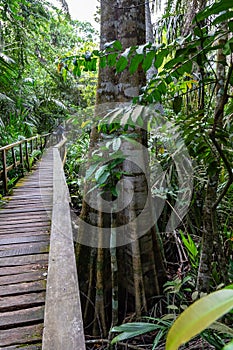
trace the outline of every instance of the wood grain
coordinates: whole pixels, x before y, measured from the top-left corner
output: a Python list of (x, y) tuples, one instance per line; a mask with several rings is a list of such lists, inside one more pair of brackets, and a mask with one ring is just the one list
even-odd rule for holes
[(53, 182), (52, 169), (52, 150), (43, 156), (42, 160), (32, 173), (20, 180), (13, 192), (12, 196), (8, 196), (6, 206), (0, 209), (0, 349), (15, 349), (20, 348), (30, 350), (42, 349), (42, 335), (44, 312), (49, 247), (50, 239)]

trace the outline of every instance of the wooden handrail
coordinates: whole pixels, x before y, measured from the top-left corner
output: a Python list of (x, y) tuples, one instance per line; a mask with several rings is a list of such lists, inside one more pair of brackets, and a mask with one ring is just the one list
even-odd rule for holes
[[(8, 172), (15, 168), (20, 167), (20, 174), (23, 176), (25, 164), (28, 171), (30, 170), (29, 153), (28, 147), (30, 147), (30, 152), (32, 153), (34, 149), (38, 149), (43, 150), (48, 142), (48, 137), (52, 134), (48, 133), (46, 134), (38, 135), (25, 139), (21, 140), (5, 146), (0, 147), (0, 152), (2, 163), (2, 170), (0, 170), (0, 177), (2, 177), (3, 187), (3, 191), (5, 194), (8, 193)], [(7, 152), (11, 150), (11, 156), (12, 160), (10, 164), (8, 164), (7, 156)], [(17, 161), (15, 149), (18, 146), (19, 158)], [(35, 147), (33, 141), (35, 141)]]
[(82, 318), (76, 265), (69, 203), (69, 193), (64, 174), (63, 168), (64, 154), (61, 159), (60, 151), (64, 148), (66, 141), (64, 137), (53, 149), (53, 208), (52, 215), (48, 273), (47, 280), (45, 308), (44, 324), (43, 341), (42, 350), (49, 350), (53, 349), (60, 350), (85, 350), (85, 343)]
[(62, 138), (60, 142), (57, 145), (53, 146), (59, 150), (59, 151), (63, 166), (64, 166), (66, 159), (67, 152), (66, 151), (66, 146), (67, 138), (63, 135), (62, 134)]

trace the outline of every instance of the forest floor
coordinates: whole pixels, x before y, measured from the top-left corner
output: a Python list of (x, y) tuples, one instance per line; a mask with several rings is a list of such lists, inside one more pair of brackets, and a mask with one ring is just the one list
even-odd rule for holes
[[(125, 342), (121, 342), (115, 345), (110, 345), (108, 340), (99, 339), (95, 340), (87, 339), (86, 342), (86, 350), (165, 350), (165, 343), (162, 343), (154, 348), (152, 343), (148, 344), (144, 343), (148, 340), (146, 335), (144, 340), (142, 336), (140, 339), (133, 338), (135, 339), (130, 341)], [(184, 346), (180, 347), (180, 350), (213, 350), (217, 349), (215, 347), (211, 345), (203, 339), (197, 338), (199, 339), (195, 339)]]

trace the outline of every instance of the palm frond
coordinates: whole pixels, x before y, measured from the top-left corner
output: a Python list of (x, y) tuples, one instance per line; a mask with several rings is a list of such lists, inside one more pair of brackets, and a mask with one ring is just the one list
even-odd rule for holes
[(49, 100), (52, 102), (57, 106), (64, 110), (68, 109), (67, 108), (62, 102), (56, 99), (53, 99), (53, 98)]
[(5, 94), (1, 93), (0, 94), (0, 103), (2, 101), (6, 102), (4, 101), (14, 104), (15, 102)]

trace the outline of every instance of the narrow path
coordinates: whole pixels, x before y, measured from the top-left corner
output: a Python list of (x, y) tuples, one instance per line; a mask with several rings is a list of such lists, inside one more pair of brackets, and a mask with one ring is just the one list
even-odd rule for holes
[(51, 148), (43, 157), (36, 167), (34, 171), (19, 181), (13, 192), (13, 195), (8, 197), (8, 201), (4, 208), (0, 209), (0, 349), (22, 349), (34, 350), (42, 348), (42, 336), (44, 317), (44, 309), (50, 235), (50, 223), (52, 204), (53, 174), (52, 175), (53, 154)]

